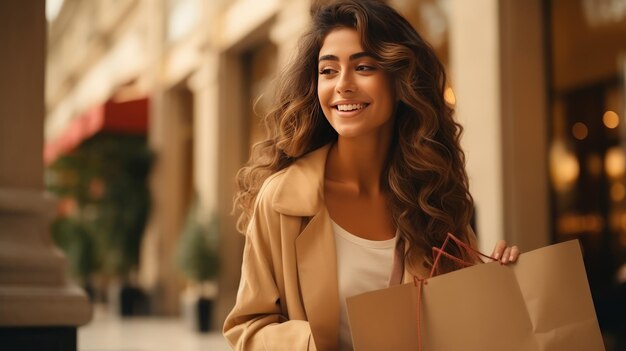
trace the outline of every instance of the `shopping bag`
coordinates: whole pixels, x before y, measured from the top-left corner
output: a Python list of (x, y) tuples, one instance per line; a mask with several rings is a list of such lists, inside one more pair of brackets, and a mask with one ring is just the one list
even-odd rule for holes
[(578, 241), (573, 240), (521, 254), (516, 263), (505, 265), (495, 262), (480, 264), (423, 280), (358, 295), (347, 299), (348, 316), (355, 351), (383, 350), (464, 351), (506, 350), (511, 351), (603, 351), (604, 347), (593, 305)]

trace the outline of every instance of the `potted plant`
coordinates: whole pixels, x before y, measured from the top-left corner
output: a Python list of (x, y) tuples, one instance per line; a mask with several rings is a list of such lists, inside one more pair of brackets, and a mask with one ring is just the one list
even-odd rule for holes
[(96, 275), (109, 284), (109, 301), (121, 316), (144, 314), (148, 311), (147, 297), (133, 280), (139, 261), (140, 246), (147, 217), (150, 210), (150, 201), (147, 180), (153, 157), (146, 144), (145, 136), (100, 133), (85, 141), (69, 154), (61, 157), (50, 166), (46, 177), (48, 189), (63, 199), (72, 199), (73, 211), (59, 210), (60, 218), (53, 224), (51, 231), (56, 241), (68, 254), (73, 271), (78, 278), (88, 284), (90, 276)]
[(52, 222), (50, 227), (51, 235), (56, 244), (64, 251), (69, 263), (69, 270), (72, 276), (76, 278), (78, 283), (85, 289), (91, 301), (96, 301), (96, 292), (92, 280), (93, 276), (100, 268), (101, 258), (98, 252), (93, 235), (89, 227), (73, 216), (59, 216)]
[(197, 330), (204, 333), (211, 329), (211, 319), (216, 291), (215, 279), (218, 273), (219, 264), (218, 245), (218, 228), (216, 219), (212, 217), (205, 221), (200, 215), (197, 199), (192, 202), (187, 214), (184, 227), (177, 248), (176, 259), (179, 267), (183, 273), (190, 281), (191, 285), (183, 297), (188, 301), (187, 306), (183, 306), (183, 311), (187, 311), (187, 319), (191, 320)]
[(103, 165), (101, 176), (104, 190), (99, 202), (98, 221), (100, 229), (106, 232), (106, 247), (105, 268), (107, 272), (116, 278), (118, 286), (113, 286), (113, 294), (112, 298), (118, 302), (114, 307), (121, 316), (128, 316), (148, 314), (148, 297), (138, 285), (135, 279), (139, 262), (140, 249), (144, 231), (150, 209), (150, 199), (147, 181), (152, 162), (152, 155), (147, 148), (144, 138), (130, 136), (108, 135), (92, 145), (94, 152), (101, 156)]

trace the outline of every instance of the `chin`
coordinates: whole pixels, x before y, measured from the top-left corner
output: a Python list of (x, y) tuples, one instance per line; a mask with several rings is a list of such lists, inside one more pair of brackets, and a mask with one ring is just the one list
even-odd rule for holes
[(356, 138), (365, 134), (366, 134), (364, 130), (352, 128), (338, 128), (336, 130), (340, 138)]

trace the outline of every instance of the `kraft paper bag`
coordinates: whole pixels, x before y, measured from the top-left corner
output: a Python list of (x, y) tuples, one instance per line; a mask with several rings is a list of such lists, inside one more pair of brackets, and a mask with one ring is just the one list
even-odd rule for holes
[(348, 316), (352, 334), (353, 344), (356, 351), (382, 350), (413, 351), (420, 349), (418, 326), (420, 322), (421, 351), (483, 351), (487, 350), (528, 351), (605, 351), (588, 285), (579, 244), (576, 240), (553, 245), (521, 254), (516, 264), (502, 265), (498, 262), (480, 264), (449, 273), (427, 279), (421, 290), (421, 301), (418, 318), (419, 284), (404, 284), (355, 296), (347, 299)]

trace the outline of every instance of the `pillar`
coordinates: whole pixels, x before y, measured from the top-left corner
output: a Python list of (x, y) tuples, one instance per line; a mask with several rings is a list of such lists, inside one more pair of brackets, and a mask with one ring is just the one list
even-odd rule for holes
[(450, 5), (450, 54), (451, 82), (457, 97), (456, 115), (465, 128), (463, 145), (467, 158), (467, 168), (470, 179), (470, 190), (476, 202), (477, 231), (481, 250), (490, 253), (496, 241), (502, 239), (518, 244), (523, 252), (549, 243), (549, 217), (547, 178), (547, 122), (545, 86), (542, 7), (540, 0), (520, 1), (477, 0), (473, 1), (451, 0)]
[(44, 79), (46, 37), (45, 1), (7, 0), (0, 3), (0, 74), (3, 78), (0, 82), (0, 342), (1, 348), (27, 350), (76, 350), (76, 328), (91, 320), (91, 306), (83, 291), (68, 282), (65, 274), (66, 260), (62, 253), (53, 245), (48, 230), (49, 221), (54, 213), (55, 201), (44, 195), (43, 171)]

